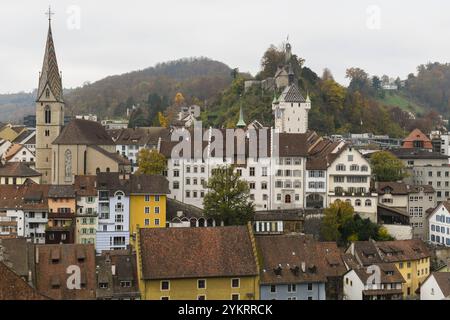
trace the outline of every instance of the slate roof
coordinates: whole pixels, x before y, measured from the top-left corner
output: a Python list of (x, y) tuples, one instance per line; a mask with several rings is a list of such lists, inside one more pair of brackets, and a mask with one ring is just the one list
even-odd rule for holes
[[(140, 294), (138, 284), (137, 267), (136, 254), (132, 252), (129, 250), (122, 250), (102, 251), (101, 255), (96, 257), (97, 273), (97, 279), (98, 283), (108, 283), (108, 288), (103, 288), (97, 287), (97, 299), (102, 299), (139, 298)], [(121, 285), (121, 281), (131, 281), (131, 286), (125, 287)]]
[(226, 227), (178, 228), (140, 229), (140, 247), (142, 259), (142, 278), (151, 280), (166, 279), (221, 277), (257, 276), (258, 272), (249, 231), (246, 226), (232, 226)]
[(317, 242), (312, 237), (303, 235), (278, 235), (276, 236), (256, 236), (256, 240), (261, 266), (260, 277), (262, 284), (279, 284), (298, 283), (327, 282), (327, 277), (343, 275), (347, 271), (341, 256), (342, 253), (335, 243), (325, 242)]
[(5, 165), (0, 164), (0, 176), (3, 177), (37, 177), (41, 176), (41, 174), (33, 169), (32, 169), (26, 165), (20, 162), (8, 162), (4, 164)]
[(170, 130), (166, 128), (162, 127), (150, 127), (146, 128), (131, 128), (121, 129), (117, 132), (113, 133), (114, 137), (113, 138), (117, 145), (134, 145), (145, 146), (152, 145), (154, 146), (158, 144), (159, 139), (170, 141)]
[(300, 92), (298, 86), (294, 83), (285, 88), (282, 93), (278, 99), (279, 102), (297, 103), (301, 103), (305, 102), (305, 99)]
[(425, 150), (421, 149), (409, 148), (400, 148), (396, 149), (390, 150), (390, 152), (400, 159), (447, 159), (450, 157), (437, 152), (432, 152)]
[(55, 49), (52, 34), (50, 23), (49, 25), (48, 34), (47, 39), (42, 69), (40, 76), (37, 97), (38, 100), (44, 93), (44, 89), (48, 83), (49, 87), (57, 101), (63, 102), (63, 90), (61, 77), (59, 72)]
[(178, 213), (182, 213), (181, 217), (185, 217), (189, 218), (193, 217), (196, 218), (203, 217), (203, 209), (200, 208), (189, 204), (184, 203), (175, 199), (167, 198), (166, 205), (166, 217), (168, 221), (170, 221), (175, 218), (178, 217)]
[(409, 185), (403, 182), (379, 182), (378, 184), (377, 193), (380, 195), (386, 194), (384, 193), (388, 191), (387, 187), (388, 188), (392, 191), (390, 193), (394, 195), (407, 195), (411, 193), (419, 193), (422, 188), (424, 193), (434, 193), (435, 191), (433, 187), (429, 185)]
[(27, 283), (18, 275), (8, 267), (2, 262), (0, 262), (0, 300), (45, 300), (49, 299), (40, 294)]
[(169, 186), (169, 182), (165, 176), (159, 175), (133, 175), (130, 177), (131, 185), (130, 183), (131, 191), (130, 189), (131, 194), (157, 194), (162, 195), (170, 193)]
[(360, 241), (354, 242), (354, 248), (356, 257), (360, 264), (364, 266), (386, 262), (397, 262), (417, 260), (430, 257), (432, 254), (424, 242), (418, 239), (413, 239), (411, 240), (379, 241), (377, 242), (371, 240), (369, 241)]
[(73, 119), (64, 127), (60, 134), (53, 142), (53, 144), (60, 145), (113, 145), (114, 143), (112, 139), (108, 134), (103, 126), (98, 122), (80, 119)]
[(48, 196), (50, 198), (75, 198), (76, 194), (73, 185), (51, 185), (49, 189)]

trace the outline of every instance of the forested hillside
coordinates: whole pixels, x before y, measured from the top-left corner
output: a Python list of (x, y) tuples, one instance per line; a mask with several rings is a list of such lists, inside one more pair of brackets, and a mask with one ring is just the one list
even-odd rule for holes
[(228, 86), (231, 81), (231, 69), (223, 63), (205, 58), (189, 58), (159, 64), (153, 67), (116, 76), (112, 76), (74, 90), (65, 98), (69, 113), (95, 113), (101, 117), (125, 117), (126, 108), (132, 105), (144, 105), (149, 101), (151, 94), (156, 94), (162, 97), (174, 97), (177, 92), (182, 92), (186, 98), (196, 98), (202, 101), (208, 99)]
[[(305, 96), (308, 91), (312, 101), (312, 108), (310, 112), (309, 127), (323, 134), (370, 132), (376, 134), (388, 134), (394, 137), (401, 137), (413, 128), (418, 127), (427, 132), (439, 123), (439, 119), (436, 112), (430, 112), (431, 108), (424, 108), (420, 103), (409, 100), (409, 95), (398, 92), (394, 93), (385, 92), (381, 87), (381, 82), (377, 76), (372, 77), (360, 68), (349, 68), (346, 75), (350, 80), (349, 87), (344, 87), (335, 81), (330, 70), (325, 69), (320, 77), (315, 72), (304, 65), (304, 59), (293, 54), (290, 61), (298, 80), (298, 84)], [(258, 87), (253, 87), (244, 93), (244, 77), (237, 74), (231, 86), (218, 97), (203, 116), (203, 120), (209, 125), (229, 127), (233, 127), (237, 120), (239, 107), (243, 106), (246, 119), (249, 121), (255, 119), (266, 125), (272, 125), (272, 118), (271, 103), (275, 94), (279, 96), (280, 92), (263, 91)], [(264, 53), (261, 63), (261, 72), (254, 78), (261, 79), (274, 75), (275, 71), (284, 58), (284, 53), (282, 49), (272, 46)], [(408, 106), (415, 116), (405, 110)]]

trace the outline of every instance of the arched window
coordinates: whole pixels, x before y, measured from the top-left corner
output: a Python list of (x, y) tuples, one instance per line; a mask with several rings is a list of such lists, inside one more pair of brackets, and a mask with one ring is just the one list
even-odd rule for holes
[(72, 179), (72, 155), (70, 150), (68, 148), (65, 152), (65, 174), (65, 181), (69, 181), (69, 183)]
[(50, 91), (48, 87), (45, 92), (46, 99), (47, 98), (51, 97), (50, 96)]
[(360, 207), (362, 203), (360, 199), (357, 199), (355, 202), (355, 206), (358, 207)]
[(107, 174), (108, 173), (110, 172), (110, 168), (108, 166), (106, 169)]
[(101, 169), (97, 167), (96, 170), (96, 174), (98, 174), (102, 171), (99, 170)]
[(288, 193), (288, 195), (285, 195), (285, 203), (291, 203), (291, 197)]
[(364, 172), (368, 172), (368, 166), (364, 165), (361, 167), (361, 171)]
[(44, 110), (44, 116), (45, 120), (44, 118), (46, 124), (50, 124), (51, 122), (51, 111), (49, 106), (47, 105)]
[(372, 206), (372, 201), (369, 199), (368, 198), (365, 202), (365, 206), (367, 207), (368, 206)]
[(346, 199), (345, 202), (351, 205), (351, 200), (350, 199)]

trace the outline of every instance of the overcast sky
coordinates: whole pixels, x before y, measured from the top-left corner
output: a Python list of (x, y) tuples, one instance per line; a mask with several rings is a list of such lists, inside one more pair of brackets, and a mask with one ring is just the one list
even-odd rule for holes
[(41, 67), (47, 30), (47, 18), (44, 14), (50, 3), (55, 14), (53, 18), (53, 32), (60, 69), (63, 73), (63, 87), (76, 87), (87, 81), (96, 81), (106, 76), (146, 68), (160, 62), (194, 56), (205, 56), (254, 74), (259, 70), (261, 56), (269, 45), (282, 43), (288, 35), (294, 52), (306, 60), (306, 64), (320, 75), (325, 67), (330, 68), (336, 79), (345, 84), (345, 69), (357, 65), (372, 74), (406, 77), (408, 73), (415, 72), (417, 65), (431, 61), (449, 62), (450, 58), (450, 21), (448, 17), (450, 6), (449, 1), (435, 0), (422, 1), (416, 0), (345, 0), (341, 1), (323, 0), (131, 0), (124, 1), (107, 0), (0, 0), (0, 93), (28, 91), (37, 86), (39, 71)]

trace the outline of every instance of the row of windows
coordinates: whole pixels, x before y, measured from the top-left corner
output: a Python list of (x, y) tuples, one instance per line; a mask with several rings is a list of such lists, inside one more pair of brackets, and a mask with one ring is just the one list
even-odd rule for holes
[(410, 207), (409, 209), (409, 213), (411, 217), (415, 216), (422, 217), (423, 215), (423, 207)]
[(323, 189), (325, 188), (325, 184), (326, 183), (318, 181), (320, 182), (310, 182), (308, 183), (308, 187), (311, 189)]
[[(145, 207), (144, 209), (144, 213), (146, 214), (150, 214), (151, 212), (150, 207)], [(156, 206), (155, 208), (154, 206), (154, 212), (152, 213), (159, 214), (160, 212), (160, 207)]]
[(346, 179), (348, 183), (367, 183), (368, 179), (368, 177), (366, 176), (346, 176), (348, 177), (342, 176), (335, 176), (334, 178), (334, 182), (337, 183), (344, 183)]
[[(159, 226), (160, 224), (160, 219), (156, 218), (155, 220), (154, 218), (154, 224), (155, 226)], [(146, 226), (150, 226), (150, 219), (145, 219), (144, 221), (144, 225)]]
[(439, 233), (447, 234), (450, 235), (450, 229), (449, 227), (445, 227), (431, 224), (431, 231)]
[[(230, 298), (232, 299), (230, 300), (240, 300), (240, 294), (231, 294)], [(207, 298), (207, 296), (203, 294), (199, 294), (201, 295), (197, 295), (197, 300), (206, 300)], [(170, 300), (170, 296), (161, 296), (160, 299), (163, 300)]]
[[(354, 188), (356, 187), (349, 187), (347, 191), (347, 193), (354, 193), (361, 194), (366, 193), (366, 188), (362, 187)], [(340, 193), (344, 193), (345, 191), (343, 187), (335, 187), (335, 193), (339, 194)]]
[[(164, 280), (160, 282), (160, 291), (170, 291), (170, 280)], [(197, 289), (199, 290), (206, 289), (207, 287), (207, 280), (205, 279), (198, 279), (197, 282)], [(232, 289), (239, 289), (240, 287), (240, 279), (238, 278), (234, 278), (230, 280), (230, 284)]]
[(437, 222), (446, 223), (450, 224), (450, 217), (446, 217), (445, 215), (436, 215), (436, 220)]
[[(150, 195), (145, 195), (144, 198), (145, 201), (148, 202), (150, 201), (151, 197)], [(154, 201), (157, 202), (161, 201), (160, 200), (160, 196), (159, 195), (155, 195), (154, 197)]]
[(311, 178), (321, 178), (325, 177), (325, 172), (321, 170), (311, 170), (310, 172), (309, 170), (308, 176)]
[[(297, 292), (297, 285), (295, 284), (288, 284), (287, 287), (287, 292), (289, 293), (293, 293)], [(277, 293), (277, 286), (275, 285), (271, 285), (270, 288), (270, 293)], [(307, 283), (307, 289), (308, 291), (312, 291), (313, 289), (313, 284), (311, 283)]]
[(293, 181), (287, 180), (283, 182), (282, 180), (279, 180), (275, 181), (275, 188), (301, 188), (301, 181), (297, 180)]
[[(362, 165), (360, 168), (360, 166), (356, 164), (352, 164), (350, 167), (350, 171), (355, 171), (368, 172), (368, 166), (366, 165)], [(346, 165), (344, 164), (337, 164), (336, 167), (336, 171), (346, 171)]]
[(433, 242), (441, 244), (447, 244), (445, 245), (450, 246), (450, 238), (447, 238), (432, 234), (431, 237), (431, 242)]
[(186, 198), (191, 198), (191, 194), (192, 196), (192, 198), (198, 198), (199, 195), (201, 197), (199, 198), (204, 198), (205, 192), (203, 191), (197, 192), (199, 191), (192, 191), (192, 192), (188, 190), (185, 192)]

